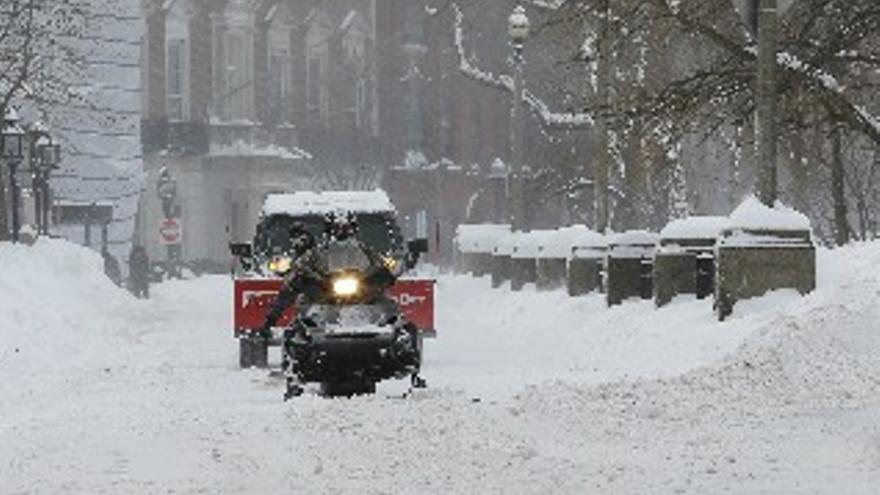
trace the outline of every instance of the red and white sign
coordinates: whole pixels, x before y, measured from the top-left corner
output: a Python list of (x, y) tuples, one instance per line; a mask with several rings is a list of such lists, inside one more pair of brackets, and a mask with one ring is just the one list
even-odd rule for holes
[(176, 245), (181, 243), (182, 239), (182, 227), (180, 221), (177, 219), (166, 219), (161, 222), (159, 229), (159, 236), (160, 244), (165, 245)]
[[(281, 279), (239, 279), (234, 281), (234, 317), (235, 335), (240, 336), (261, 328), (267, 314), (273, 304), (282, 284)], [(419, 328), (427, 337), (436, 335), (434, 309), (435, 281), (427, 279), (401, 279), (388, 290), (388, 295), (398, 303), (405, 317)], [(279, 318), (278, 326), (287, 326), (297, 313), (292, 306)]]

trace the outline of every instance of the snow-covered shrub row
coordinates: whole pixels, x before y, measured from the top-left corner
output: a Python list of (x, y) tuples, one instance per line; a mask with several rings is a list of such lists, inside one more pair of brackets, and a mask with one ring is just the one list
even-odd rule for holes
[[(538, 230), (527, 232), (510, 232), (510, 225), (487, 224), (459, 225), (456, 237), (456, 248), (463, 253), (494, 253), (500, 255), (513, 255), (524, 258), (567, 258), (578, 257), (595, 258), (602, 257), (609, 248), (617, 255), (626, 255), (627, 249), (634, 255), (651, 254), (661, 240), (706, 240), (719, 239), (726, 231), (729, 238), (735, 232), (737, 238), (743, 239), (741, 233), (749, 233), (754, 239), (755, 233), (782, 232), (811, 232), (810, 221), (806, 216), (778, 202), (773, 209), (764, 205), (753, 196), (748, 196), (728, 217), (710, 216), (695, 216), (672, 221), (658, 234), (646, 231), (636, 230), (605, 236), (582, 225), (578, 225), (551, 230)], [(626, 246), (642, 246), (634, 251)]]
[(481, 253), (492, 253), (497, 240), (502, 236), (509, 234), (510, 230), (510, 225), (504, 224), (462, 224), (456, 229), (455, 245), (459, 252), (472, 254)]

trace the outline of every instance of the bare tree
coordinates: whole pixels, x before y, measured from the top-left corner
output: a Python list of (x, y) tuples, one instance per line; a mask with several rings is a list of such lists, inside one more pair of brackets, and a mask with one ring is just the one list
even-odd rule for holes
[[(89, 103), (75, 89), (83, 81), (84, 63), (84, 54), (80, 43), (89, 23), (95, 20), (98, 1), (90, 2), (86, 0), (4, 0), (0, 5), (0, 115), (5, 115), (8, 108), (27, 106), (35, 111), (60, 105), (97, 108), (94, 103)], [(8, 236), (8, 212), (5, 206), (4, 187), (0, 187), (0, 241)]]
[[(564, 115), (553, 114), (533, 95), (530, 102), (542, 119), (577, 126), (610, 138), (607, 146), (599, 146), (613, 154), (609, 169), (625, 171), (618, 181), (622, 194), (623, 217), (633, 217), (647, 206), (654, 208), (662, 195), (645, 191), (645, 183), (655, 186), (669, 164), (662, 154), (674, 155), (683, 135), (700, 134), (706, 139), (736, 135), (736, 156), (754, 160), (753, 154), (741, 152), (751, 144), (748, 131), (755, 109), (757, 50), (729, 0), (686, 2), (670, 0), (570, 0), (530, 2), (551, 13), (542, 17), (539, 31), (556, 31), (561, 69), (591, 65), (596, 80), (605, 82), (593, 90), (573, 89), (565, 79), (571, 70), (561, 70), (556, 89), (569, 91), (584, 104)], [(837, 134), (845, 141), (880, 146), (880, 105), (876, 73), (880, 67), (880, 4), (875, 0), (799, 0), (781, 21), (778, 59), (779, 145), (790, 150), (790, 157), (780, 156), (779, 163), (790, 167), (790, 180), (799, 208), (818, 202), (804, 193), (806, 179), (821, 180), (834, 214), (830, 231), (839, 233), (837, 242), (845, 242), (849, 219), (846, 166), (844, 153), (834, 153)], [(474, 79), (505, 89), (505, 78), (479, 72), (463, 57), (461, 70)], [(601, 182), (605, 159), (595, 154), (587, 159), (600, 165), (592, 171)], [(819, 138), (819, 146), (807, 145), (804, 135)], [(592, 58), (577, 55), (592, 44)], [(832, 178), (819, 172), (828, 169)]]

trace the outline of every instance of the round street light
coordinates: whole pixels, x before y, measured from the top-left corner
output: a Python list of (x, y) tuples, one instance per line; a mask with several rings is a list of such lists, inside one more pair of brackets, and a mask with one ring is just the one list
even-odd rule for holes
[(14, 162), (16, 163), (22, 161), (23, 157), (23, 150), (24, 132), (18, 125), (19, 118), (17, 112), (14, 108), (7, 108), (5, 113), (2, 134), (0, 137), (0, 152), (2, 152), (2, 158), (10, 163)]
[(524, 7), (520, 5), (515, 8), (508, 20), (508, 31), (511, 38), (515, 44), (521, 44), (530, 36), (530, 22)]
[(60, 161), (60, 145), (54, 142), (53, 138), (49, 134), (45, 134), (38, 139), (36, 143), (37, 153), (40, 167), (44, 169), (55, 169)]
[(177, 182), (166, 167), (162, 167), (160, 171), (159, 177), (156, 188), (157, 195), (161, 202), (164, 214), (166, 219), (171, 219), (174, 215), (174, 206), (177, 196)]
[(31, 158), (30, 163), (33, 180), (35, 207), (35, 214), (39, 234), (48, 234), (49, 220), (49, 212), (51, 208), (50, 200), (49, 181), (51, 172), (57, 169), (61, 159), (60, 145), (55, 142), (48, 129), (42, 122), (38, 121), (30, 127)]
[(12, 243), (17, 243), (19, 239), (20, 222), (19, 213), (19, 192), (16, 175), (18, 166), (23, 159), (23, 148), (24, 132), (18, 125), (19, 118), (17, 112), (14, 108), (8, 107), (5, 112), (2, 130), (0, 134), (0, 152), (4, 161), (6, 161), (9, 169), (9, 179), (12, 198), (11, 204), (12, 230)]

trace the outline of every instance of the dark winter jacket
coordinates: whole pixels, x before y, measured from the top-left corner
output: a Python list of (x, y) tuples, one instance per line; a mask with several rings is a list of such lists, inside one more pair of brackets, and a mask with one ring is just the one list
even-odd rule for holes
[(130, 277), (131, 280), (136, 283), (147, 283), (149, 274), (149, 259), (144, 248), (142, 247), (135, 247), (132, 251), (129, 259)]

